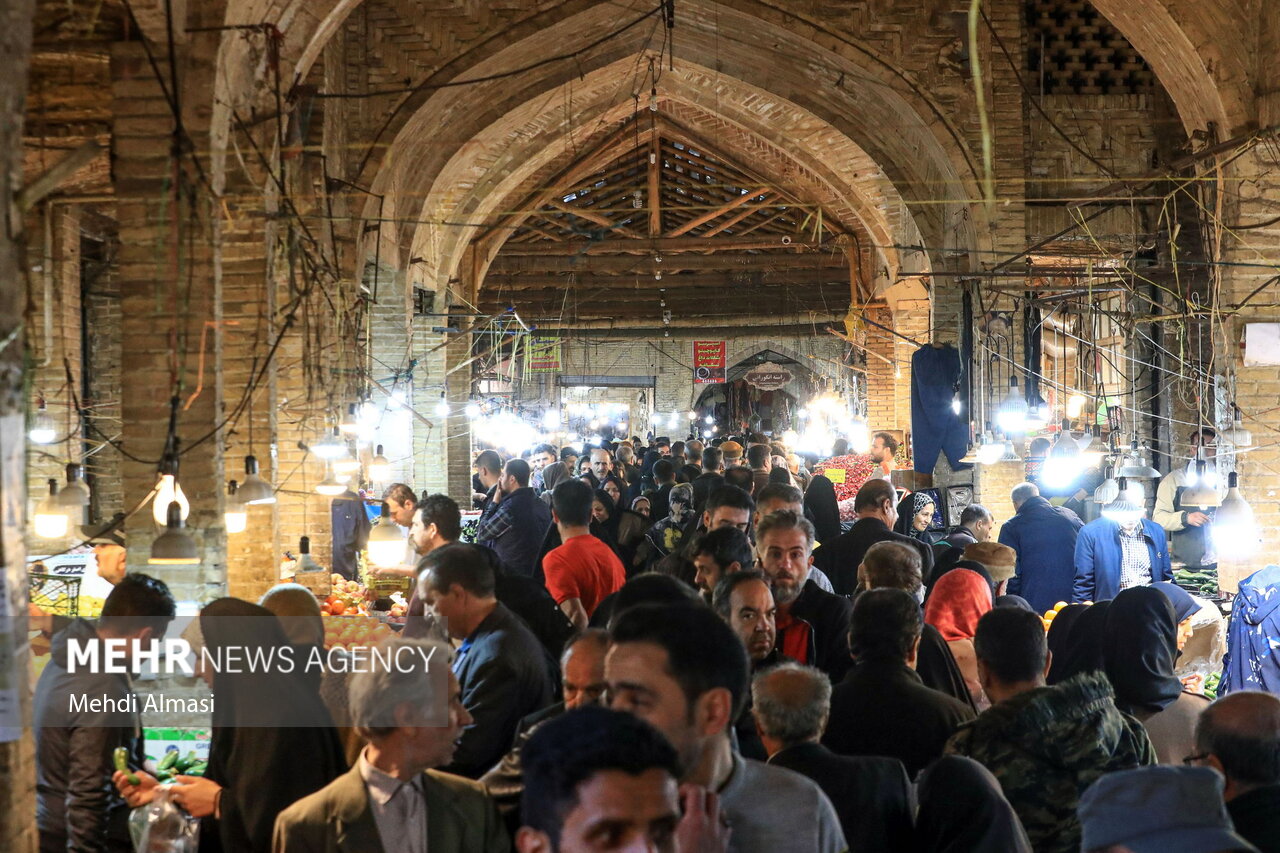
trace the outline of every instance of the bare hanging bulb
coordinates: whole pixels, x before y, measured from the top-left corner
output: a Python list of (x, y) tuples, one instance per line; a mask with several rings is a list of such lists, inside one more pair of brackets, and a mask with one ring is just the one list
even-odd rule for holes
[(657, 100), (656, 85), (654, 85), (651, 89), (648, 105), (649, 112), (657, 112), (658, 108)]

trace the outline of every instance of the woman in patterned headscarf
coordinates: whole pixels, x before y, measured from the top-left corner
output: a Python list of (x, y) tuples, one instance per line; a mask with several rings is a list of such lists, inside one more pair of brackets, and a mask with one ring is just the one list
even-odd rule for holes
[(935, 510), (934, 498), (928, 492), (918, 491), (906, 495), (899, 503), (897, 507), (898, 518), (894, 526), (894, 532), (914, 538), (926, 544), (932, 544), (932, 540), (926, 532), (932, 523)]

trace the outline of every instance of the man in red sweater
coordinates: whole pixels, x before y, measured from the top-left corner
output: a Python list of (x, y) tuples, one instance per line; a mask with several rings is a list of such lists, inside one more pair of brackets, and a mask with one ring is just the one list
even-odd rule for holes
[(563, 544), (548, 553), (542, 561), (546, 588), (577, 630), (586, 629), (590, 617), (602, 599), (618, 590), (626, 580), (624, 567), (610, 546), (591, 534), (589, 529), (594, 493), (589, 485), (576, 479), (559, 482), (552, 493), (552, 514)]

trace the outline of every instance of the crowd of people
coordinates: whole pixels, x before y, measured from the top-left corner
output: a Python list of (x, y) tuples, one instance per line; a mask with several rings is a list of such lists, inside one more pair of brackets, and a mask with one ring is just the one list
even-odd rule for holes
[[(208, 774), (175, 780), (172, 798), (203, 822), (201, 849), (235, 851), (843, 851), (1280, 851), (1280, 698), (1240, 691), (1212, 702), (1185, 692), (1173, 669), (1186, 635), (1191, 597), (1169, 581), (1167, 550), (1145, 526), (1094, 532), (1025, 483), (1012, 490), (1016, 514), (999, 528), (983, 506), (968, 506), (953, 529), (927, 536), (935, 508), (927, 492), (898, 494), (885, 468), (856, 491), (854, 523), (842, 526), (831, 481), (761, 435), (711, 442), (631, 439), (584, 452), (543, 446), (514, 459), (486, 450), (475, 459), (474, 506), (481, 511), (472, 542), (463, 542), (460, 505), (397, 483), (385, 495), (414, 552), (408, 620), (391, 647), (408, 647), (440, 665), (283, 679), (269, 686), (279, 727), (252, 725), (246, 707), (264, 686), (230, 674), (207, 674), (217, 699)], [(123, 818), (158, 790), (135, 717), (90, 720), (64, 715), (50, 698), (70, 689), (133, 689), (130, 684), (95, 685), (66, 666), (67, 638), (162, 637), (174, 615), (174, 600), (158, 579), (130, 573), (115, 587), (96, 623), (78, 619), (58, 632), (35, 699), (41, 849), (129, 850)], [(314, 595), (285, 584), (255, 603), (226, 598), (209, 603), (186, 633), (201, 644), (320, 645), (324, 632)], [(265, 626), (250, 637), (228, 630), (229, 618), (254, 616)], [(112, 772), (109, 755), (126, 746), (130, 768)], [(1040, 613), (1068, 601), (1047, 632)]]

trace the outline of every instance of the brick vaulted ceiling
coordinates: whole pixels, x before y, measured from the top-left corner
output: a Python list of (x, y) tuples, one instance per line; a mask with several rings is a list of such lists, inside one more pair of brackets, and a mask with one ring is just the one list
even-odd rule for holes
[(682, 319), (725, 314), (726, 309), (762, 308), (787, 313), (843, 314), (849, 306), (851, 269), (844, 247), (851, 244), (847, 230), (826, 210), (715, 149), (714, 145), (657, 113), (644, 111), (562, 173), (558, 181), (533, 193), (518, 209), (505, 213), (484, 238), (504, 239), (480, 287), (478, 308), (489, 313), (512, 307), (531, 320), (659, 320), (665, 312)]

